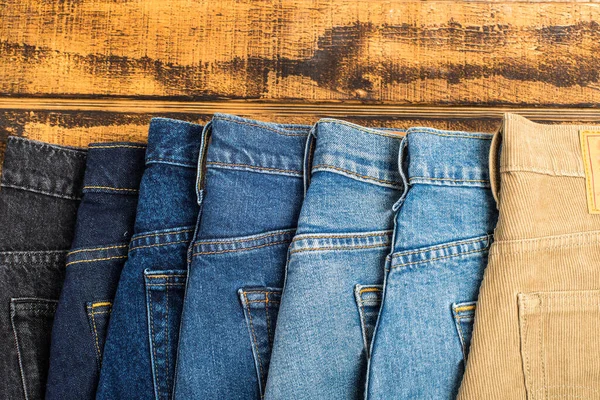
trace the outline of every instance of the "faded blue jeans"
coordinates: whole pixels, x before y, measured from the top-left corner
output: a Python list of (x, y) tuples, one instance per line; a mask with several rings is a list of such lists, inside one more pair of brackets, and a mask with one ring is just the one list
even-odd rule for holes
[(368, 384), (367, 399), (455, 399), (462, 376), (470, 342), (474, 314), (479, 287), (487, 261), (488, 252), (497, 218), (496, 206), (490, 188), (488, 165), (488, 156), (492, 136), (487, 134), (445, 131), (423, 128), (410, 128), (402, 150), (403, 175), (408, 182), (407, 191), (396, 205), (396, 222), (393, 251), (387, 262), (384, 297), (372, 346)]
[(277, 325), (265, 398), (270, 400), (309, 399), (343, 400), (362, 399), (364, 392), (369, 343), (376, 322), (384, 276), (385, 257), (389, 254), (392, 237), (394, 215), (392, 207), (402, 194), (403, 182), (397, 166), (400, 144), (403, 137), (387, 130), (371, 129), (337, 120), (320, 120), (313, 129), (306, 153), (306, 164), (313, 168), (306, 168), (307, 191), (299, 219), (297, 231), (289, 250), (285, 284)]
[(46, 394), (46, 400), (95, 399), (106, 333), (113, 300), (121, 271), (127, 257), (127, 250), (132, 233), (136, 212), (139, 185), (144, 166), (145, 145), (133, 143), (98, 143), (89, 146), (83, 188), (83, 195), (78, 211), (74, 239), (66, 263), (66, 275), (53, 324), (49, 371)]
[(114, 302), (105, 345), (97, 399), (169, 399), (171, 395), (179, 328), (187, 270), (187, 252), (198, 214), (198, 208), (195, 197), (196, 168), (201, 140), (202, 126), (186, 122), (160, 118), (151, 120), (146, 157), (146, 166), (141, 183), (134, 232), (129, 248), (128, 258), (121, 275)]
[(266, 123), (217, 114), (206, 129), (211, 137), (211, 144), (199, 163), (198, 199), (202, 209), (191, 253), (192, 257), (182, 320), (175, 390), (175, 399), (260, 399), (264, 391), (283, 281), (287, 250), (295, 231), (303, 196), (303, 153), (310, 127)]

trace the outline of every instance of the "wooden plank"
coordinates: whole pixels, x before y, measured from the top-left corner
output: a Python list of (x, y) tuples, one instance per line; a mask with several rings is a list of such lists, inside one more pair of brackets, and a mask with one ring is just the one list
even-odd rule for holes
[(423, 1), (219, 0), (125, 1), (103, 0), (0, 0), (0, 96), (94, 97), (103, 96), (196, 100), (208, 100), (220, 98), (276, 100), (297, 99), (303, 102), (349, 100), (403, 104), (438, 104), (596, 106), (600, 100), (600, 5), (593, 1)]

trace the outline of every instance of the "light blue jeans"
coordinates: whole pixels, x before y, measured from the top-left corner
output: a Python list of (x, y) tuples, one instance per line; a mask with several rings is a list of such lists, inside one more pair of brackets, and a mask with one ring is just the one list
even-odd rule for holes
[(388, 257), (383, 301), (372, 346), (368, 383), (367, 399), (455, 399), (462, 376), (470, 342), (475, 304), (497, 218), (496, 206), (490, 188), (488, 166), (488, 156), (492, 136), (486, 134), (444, 131), (422, 128), (410, 128), (402, 150), (403, 174), (408, 182), (407, 191), (396, 205), (396, 223), (392, 256)]
[(286, 281), (278, 318), (265, 398), (269, 400), (310, 399), (343, 400), (363, 398), (367, 364), (367, 351), (379, 308), (385, 260), (390, 250), (393, 227), (393, 205), (402, 194), (403, 184), (398, 168), (398, 156), (402, 136), (385, 130), (369, 129), (341, 121), (325, 119), (317, 123), (307, 144), (306, 165), (312, 164), (312, 169), (305, 169), (307, 191), (299, 219), (297, 232), (290, 247), (286, 273)]
[(201, 152), (199, 171), (206, 171), (205, 179), (198, 182), (197, 187), (201, 214), (190, 253), (191, 262), (182, 319), (174, 397), (182, 400), (195, 399), (260, 399), (264, 391), (284, 276), (287, 250), (295, 231), (303, 196), (303, 157), (309, 126), (270, 124), (217, 113), (206, 130), (212, 139), (207, 153)]

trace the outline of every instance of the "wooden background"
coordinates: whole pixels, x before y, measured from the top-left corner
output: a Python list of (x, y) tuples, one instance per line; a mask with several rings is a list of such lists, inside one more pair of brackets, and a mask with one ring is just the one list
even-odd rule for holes
[(0, 0), (0, 152), (7, 135), (18, 135), (60, 144), (83, 146), (92, 141), (123, 140), (144, 141), (150, 116), (163, 116), (205, 122), (215, 110), (274, 121), (311, 123), (324, 116), (339, 117), (366, 125), (405, 127), (421, 123), (449, 129), (495, 130), (500, 114), (508, 108), (542, 121), (570, 120), (600, 122), (600, 13), (600, 3), (593, 1), (497, 1), (259, 0)]

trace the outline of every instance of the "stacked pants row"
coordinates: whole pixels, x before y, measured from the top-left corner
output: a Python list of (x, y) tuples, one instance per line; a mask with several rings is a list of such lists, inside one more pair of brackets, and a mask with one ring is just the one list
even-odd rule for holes
[(12, 137), (8, 140), (0, 188), (0, 395), (1, 399), (327, 399), (600, 399), (600, 186), (600, 128), (591, 126), (538, 124), (508, 113), (496, 135), (416, 127), (403, 131), (363, 127), (343, 121), (324, 118), (313, 126), (271, 124), (218, 113), (207, 126), (161, 118), (151, 120), (147, 146), (135, 143), (97, 143), (85, 151)]

